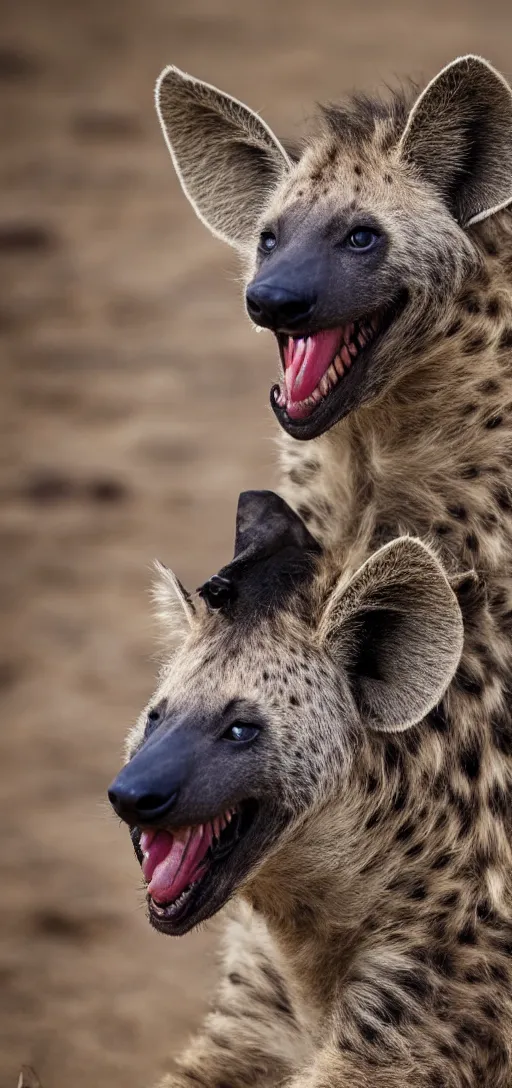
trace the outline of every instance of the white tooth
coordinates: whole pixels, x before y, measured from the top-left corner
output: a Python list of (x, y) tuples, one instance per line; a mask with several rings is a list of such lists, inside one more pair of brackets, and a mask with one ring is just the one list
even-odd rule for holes
[(351, 359), (349, 351), (347, 345), (344, 345), (340, 352), (340, 356), (342, 360), (346, 367), (350, 367), (351, 363)]
[(305, 403), (310, 407), (314, 407), (316, 402), (315, 401), (312, 395), (310, 395), (307, 399)]
[(322, 396), (319, 389), (317, 387), (313, 392), (311, 396), (312, 398), (316, 404), (320, 402), (322, 400)]
[(328, 369), (327, 374), (332, 384), (336, 384), (338, 377), (334, 362), (332, 363)]
[(341, 377), (344, 373), (344, 368), (343, 363), (339, 354), (335, 356), (334, 364), (337, 374)]
[(348, 349), (351, 355), (354, 357), (358, 354), (358, 349), (355, 343), (351, 342), (348, 346)]
[(365, 337), (361, 332), (358, 337), (358, 341), (362, 349), (366, 344), (366, 339)]
[(349, 323), (351, 324), (345, 326), (344, 333), (344, 340), (346, 345), (349, 345), (354, 332), (354, 323)]
[(327, 375), (324, 375), (320, 382), (318, 387), (322, 395), (325, 396), (328, 392), (330, 387), (329, 382)]

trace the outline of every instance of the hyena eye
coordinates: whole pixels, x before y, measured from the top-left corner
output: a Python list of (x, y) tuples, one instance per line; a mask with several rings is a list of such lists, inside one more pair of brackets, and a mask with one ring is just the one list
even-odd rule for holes
[(155, 706), (148, 711), (146, 720), (145, 733), (145, 738), (147, 738), (151, 733), (161, 723), (163, 716), (163, 706)]
[(222, 735), (222, 739), (228, 740), (237, 744), (246, 744), (254, 741), (259, 733), (259, 729), (255, 726), (242, 722), (236, 721), (229, 726)]
[(359, 228), (353, 231), (352, 231), (347, 240), (349, 247), (356, 250), (369, 250), (376, 244), (380, 236), (376, 231), (364, 228)]
[(260, 249), (265, 253), (270, 253), (277, 247), (277, 237), (272, 231), (268, 230), (261, 231), (260, 240)]

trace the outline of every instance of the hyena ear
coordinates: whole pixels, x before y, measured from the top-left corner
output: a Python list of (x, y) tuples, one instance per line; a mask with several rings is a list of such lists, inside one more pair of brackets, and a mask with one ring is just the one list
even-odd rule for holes
[(213, 233), (234, 246), (242, 248), (253, 238), (256, 224), (271, 194), (290, 167), (291, 161), (282, 145), (260, 117), (240, 102), (206, 83), (198, 80), (171, 66), (163, 71), (156, 85), (156, 106), (166, 142), (181, 184), (197, 215)]
[(441, 71), (430, 83), (419, 97), (412, 109), (400, 143), (402, 156), (415, 165), (421, 176), (431, 183), (445, 200), (452, 213), (462, 226), (468, 226), (490, 216), (512, 202), (512, 91), (505, 79), (488, 62), (477, 56), (469, 55), (456, 60)]
[(157, 574), (157, 578), (153, 586), (152, 598), (156, 606), (156, 613), (168, 637), (174, 638), (185, 635), (194, 624), (196, 617), (196, 611), (190, 595), (173, 572), (156, 560), (154, 566)]
[(320, 623), (320, 635), (349, 677), (355, 702), (362, 720), (372, 728), (385, 731), (401, 731), (419, 722), (442, 698), (458, 666), (463, 646), (463, 624), (458, 602), (437, 559), (418, 539), (403, 537), (391, 542), (372, 555), (347, 585), (339, 584), (332, 594)]

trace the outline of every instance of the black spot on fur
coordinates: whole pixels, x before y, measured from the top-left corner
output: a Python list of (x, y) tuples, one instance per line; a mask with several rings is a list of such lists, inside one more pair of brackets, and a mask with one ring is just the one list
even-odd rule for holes
[(300, 701), (296, 695), (292, 694), (289, 698), (289, 704), (292, 706), (298, 706), (300, 705)]
[(494, 488), (493, 493), (496, 500), (499, 506), (503, 511), (510, 512), (512, 509), (512, 499), (510, 491), (505, 485), (499, 485), (498, 487)]
[(298, 512), (303, 521), (307, 523), (314, 517), (313, 512), (310, 507), (302, 503), (298, 508)]
[(489, 794), (489, 807), (494, 816), (505, 818), (508, 816), (510, 808), (510, 801), (506, 792), (499, 783), (495, 783)]
[(469, 465), (462, 469), (460, 474), (461, 478), (466, 479), (476, 479), (479, 475), (479, 468), (475, 465)]
[(409, 821), (400, 826), (397, 832), (395, 837), (397, 842), (404, 842), (408, 841), (411, 837), (414, 831), (414, 827)]
[(449, 727), (449, 723), (444, 711), (444, 706), (440, 704), (429, 713), (427, 720), (431, 727), (431, 728), (440, 733), (445, 733)]
[(457, 671), (455, 678), (456, 685), (463, 691), (468, 694), (476, 696), (481, 696), (483, 692), (483, 686), (482, 681), (465, 666), (461, 665)]
[(472, 946), (476, 945), (477, 941), (476, 933), (474, 928), (468, 921), (457, 934), (457, 939), (460, 944), (468, 945)]
[(464, 354), (471, 354), (480, 352), (486, 343), (486, 338), (479, 334), (467, 338), (464, 342)]
[(461, 411), (461, 415), (463, 418), (467, 416), (476, 412), (478, 406), (473, 403), (468, 403), (463, 407)]
[(391, 174), (387, 173), (384, 176), (384, 180), (386, 184), (392, 184), (392, 179), (393, 181)]
[(486, 394), (498, 393), (500, 390), (500, 386), (499, 382), (494, 379), (487, 379), (479, 384), (477, 387), (479, 392)]
[(447, 908), (453, 908), (457, 906), (460, 900), (460, 893), (455, 890), (454, 891), (447, 893), (441, 897), (439, 901), (441, 905)]
[(451, 337), (457, 334), (460, 330), (462, 326), (462, 323), (460, 319), (456, 319), (458, 320), (453, 321), (449, 327), (446, 333), (447, 337)]
[(436, 523), (433, 527), (436, 534), (440, 536), (445, 536), (449, 534), (451, 530), (450, 525), (445, 523)]
[(431, 864), (431, 870), (441, 870), (446, 868), (450, 863), (452, 859), (451, 853), (445, 851), (437, 855), (433, 860)]
[(461, 300), (464, 309), (467, 313), (472, 314), (479, 314), (481, 309), (480, 302), (477, 296), (471, 293), (467, 293)]
[(503, 416), (498, 414), (491, 417), (486, 421), (484, 425), (486, 429), (495, 429), (500, 426), (503, 422)]
[(499, 348), (504, 349), (508, 349), (512, 348), (512, 328), (506, 328), (502, 333), (499, 342)]
[(362, 170), (360, 164), (355, 164), (354, 167), (354, 173), (358, 176), (360, 176), (362, 172)]
[(499, 298), (495, 297), (488, 300), (486, 310), (487, 316), (492, 319), (496, 319), (499, 315), (501, 310)]
[(479, 776), (480, 770), (481, 756), (478, 747), (475, 742), (475, 744), (463, 751), (460, 758), (460, 764), (462, 770), (470, 780), (474, 780)]
[(467, 548), (471, 551), (475, 553), (479, 551), (479, 545), (478, 540), (475, 533), (468, 533), (465, 538), (465, 543)]
[(510, 719), (504, 715), (494, 717), (491, 722), (491, 735), (493, 743), (500, 752), (507, 756), (512, 756), (512, 731)]
[(376, 1014), (383, 1023), (389, 1025), (398, 1025), (403, 1018), (405, 1011), (403, 1003), (399, 1000), (395, 994), (380, 991), (380, 998), (381, 1004), (376, 1010)]
[(465, 521), (467, 520), (467, 512), (465, 508), (461, 505), (452, 505), (447, 508), (448, 514), (454, 518), (458, 520)]

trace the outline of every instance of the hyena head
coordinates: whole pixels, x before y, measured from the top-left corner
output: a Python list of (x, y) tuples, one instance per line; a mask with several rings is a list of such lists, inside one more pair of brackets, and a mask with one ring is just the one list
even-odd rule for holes
[(157, 84), (157, 106), (164, 134), (185, 193), (203, 222), (216, 234), (239, 249), (245, 261), (247, 311), (257, 326), (270, 328), (277, 336), (284, 380), (272, 388), (271, 403), (279, 422), (294, 438), (309, 439), (322, 434), (358, 406), (373, 399), (406, 375), (453, 318), (453, 302), (463, 283), (480, 268), (477, 224), (506, 206), (512, 199), (512, 94), (506, 81), (484, 60), (469, 55), (450, 64), (419, 94), (398, 92), (385, 103), (357, 97), (346, 105), (323, 108), (313, 135), (300, 154), (290, 154), (262, 120), (242, 103), (172, 67), (164, 71)]
[(457, 601), (435, 556), (416, 538), (399, 538), (376, 552), (352, 578), (340, 577), (298, 516), (273, 492), (247, 492), (240, 496), (234, 560), (190, 597), (172, 574), (162, 568), (159, 596), (178, 643), (164, 665), (156, 691), (127, 740), (127, 761), (108, 792), (115, 811), (129, 825), (144, 876), (151, 924), (164, 933), (179, 935), (219, 910), (236, 891), (256, 878), (266, 863), (300, 835), (306, 822), (314, 820), (334, 798), (340, 804), (358, 745), (370, 730), (400, 731), (418, 722), (441, 698), (459, 662), (462, 644), (462, 621)]

